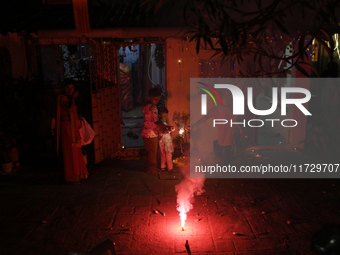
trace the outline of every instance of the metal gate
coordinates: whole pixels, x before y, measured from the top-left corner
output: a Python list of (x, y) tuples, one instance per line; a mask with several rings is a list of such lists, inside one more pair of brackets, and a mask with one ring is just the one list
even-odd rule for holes
[(89, 46), (89, 64), (90, 72), (91, 94), (92, 108), (93, 128), (96, 134), (94, 138), (94, 150), (95, 164), (99, 163), (110, 156), (122, 147), (121, 110), (118, 71), (118, 66), (117, 62), (118, 58), (118, 52), (119, 48), (116, 44), (100, 40), (95, 42)]
[[(36, 56), (32, 58), (37, 60), (36, 64), (43, 78), (45, 83), (51, 86), (61, 84), (65, 78), (71, 78), (84, 83), (87, 88), (82, 90), (88, 98), (91, 95), (92, 114), (93, 128), (96, 134), (94, 140), (94, 160), (96, 164), (108, 158), (122, 147), (121, 114), (120, 97), (117, 60), (119, 45), (109, 42), (104, 42), (101, 40), (85, 40), (87, 41), (78, 40), (59, 39), (55, 42), (52, 40), (41, 40), (34, 52)], [(90, 97), (85, 103), (90, 105)], [(86, 104), (86, 110), (90, 107)], [(90, 89), (88, 86), (90, 82)]]

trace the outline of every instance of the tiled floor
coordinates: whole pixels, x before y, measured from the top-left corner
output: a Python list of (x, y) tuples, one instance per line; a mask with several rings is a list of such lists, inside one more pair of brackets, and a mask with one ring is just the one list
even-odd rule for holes
[[(183, 180), (160, 180), (157, 175), (146, 174), (145, 169), (146, 159), (121, 161), (113, 160), (91, 171), (90, 177), (79, 185), (71, 185), (63, 184), (63, 174), (49, 168), (41, 169), (21, 170), (12, 175), (0, 175), (0, 202), (1, 206), (0, 233), (0, 255), (15, 255), (19, 254), (42, 255), (67, 254), (72, 251), (82, 253), (105, 238), (115, 241), (118, 254), (188, 254), (188, 247), (192, 254), (247, 255), (315, 254), (311, 246), (314, 234), (326, 224), (340, 224), (340, 179), (206, 179), (204, 185), (205, 193), (192, 199), (193, 208), (189, 211), (185, 227), (185, 231), (181, 231), (180, 218), (176, 209), (177, 199), (175, 186)], [(312, 158), (300, 152), (272, 151), (270, 157), (279, 157), (288, 163), (297, 161), (303, 157)]]

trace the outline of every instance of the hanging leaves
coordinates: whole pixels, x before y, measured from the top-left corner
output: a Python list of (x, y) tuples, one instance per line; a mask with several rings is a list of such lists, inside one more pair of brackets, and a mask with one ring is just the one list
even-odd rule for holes
[(302, 60), (304, 59), (304, 51), (305, 53), (304, 49), (305, 35), (304, 35), (300, 38), (298, 47), (299, 49), (299, 55)]
[(320, 77), (318, 72), (315, 67), (314, 67), (308, 63), (304, 62), (298, 62), (297, 64), (301, 66), (302, 65), (306, 66), (307, 67), (314, 71), (318, 78), (319, 77)]
[(307, 77), (310, 77), (310, 74), (304, 69), (300, 66), (300, 63), (295, 63), (295, 67), (303, 74)]
[(164, 67), (165, 59), (163, 51), (163, 45), (161, 44), (156, 44), (156, 47), (153, 54), (154, 59), (157, 67), (161, 69)]
[[(340, 0), (331, 1), (327, 0), (307, 1), (309, 0), (292, 0), (288, 1), (276, 0), (250, 0), (246, 1), (234, 0), (225, 1), (217, 0), (180, 0), (185, 3), (183, 5), (183, 21), (185, 26), (191, 28), (190, 32), (190, 41), (196, 41), (196, 53), (198, 54), (202, 48), (211, 50), (213, 56), (220, 55), (222, 59), (233, 59), (241, 64), (244, 60), (246, 55), (251, 55), (260, 67), (266, 68), (267, 65), (262, 65), (261, 61), (265, 58), (268, 63), (274, 63), (278, 59), (283, 62), (283, 67), (291, 58), (291, 68), (295, 66), (303, 73), (308, 74), (301, 66), (310, 56), (309, 47), (310, 42), (316, 37), (319, 32), (323, 34), (326, 38), (327, 42), (318, 38), (319, 44), (324, 47), (329, 56), (331, 62), (333, 61), (332, 54), (334, 47), (333, 39), (330, 34), (326, 32), (325, 25), (331, 25), (340, 28), (339, 22), (336, 14), (340, 7)], [(300, 23), (295, 26), (288, 22), (298, 14), (301, 17), (306, 17), (301, 22), (305, 21), (314, 24), (313, 33), (306, 31), (299, 31)], [(295, 48), (291, 50), (289, 56), (285, 56), (282, 50), (293, 40)], [(145, 0), (147, 3), (154, 3), (158, 7), (161, 1), (151, 0)], [(256, 74), (266, 75), (265, 70), (262, 70)], [(282, 73), (287, 71), (287, 68), (280, 71), (274, 71)], [(212, 38), (218, 38), (214, 42)], [(300, 37), (300, 40), (293, 39)]]
[(288, 35), (290, 35), (290, 34), (287, 28), (279, 21), (275, 19), (275, 23), (281, 31)]

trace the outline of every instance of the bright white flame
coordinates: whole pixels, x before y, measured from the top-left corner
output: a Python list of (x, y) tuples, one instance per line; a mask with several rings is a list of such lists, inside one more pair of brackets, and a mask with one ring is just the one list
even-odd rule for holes
[(184, 132), (184, 129), (182, 127), (179, 131), (179, 133), (181, 136)]
[(182, 228), (184, 228), (185, 222), (187, 218), (187, 216), (186, 212), (182, 212), (178, 215), (180, 215), (181, 223)]
[(193, 203), (194, 196), (195, 194), (200, 195), (204, 192), (203, 187), (205, 178), (199, 178), (191, 179), (190, 177), (186, 176), (187, 177), (182, 180), (182, 182), (175, 186), (175, 189), (177, 193), (177, 209), (180, 213), (181, 224), (182, 228), (184, 227), (186, 219), (187, 219), (187, 212), (193, 208), (192, 201)]

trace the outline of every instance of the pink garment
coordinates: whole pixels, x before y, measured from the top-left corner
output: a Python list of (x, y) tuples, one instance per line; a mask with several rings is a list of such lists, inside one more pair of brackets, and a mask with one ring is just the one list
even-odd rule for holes
[[(167, 168), (170, 172), (173, 168), (172, 156), (173, 148), (172, 141), (171, 132), (165, 129), (165, 130), (161, 128), (158, 130), (160, 130), (159, 137), (160, 137), (159, 142), (159, 148), (161, 155), (161, 168), (166, 168), (166, 164), (167, 166)], [(163, 125), (167, 125), (168, 124), (164, 121), (160, 119), (159, 120)]]
[(150, 103), (146, 105), (140, 110), (143, 112), (143, 121), (144, 119), (143, 126), (141, 132), (141, 136), (145, 138), (149, 138), (160, 137), (165, 134), (169, 132), (166, 128), (161, 128), (154, 123), (159, 121), (158, 120), (158, 110), (156, 106)]
[[(170, 153), (170, 154), (174, 152), (172, 142), (171, 132), (165, 129), (159, 128), (160, 133), (157, 135), (160, 137), (159, 142), (159, 149), (161, 153), (165, 154)], [(164, 120), (163, 122), (160, 118), (159, 122), (167, 126), (167, 124)]]
[(161, 168), (166, 168), (166, 164), (167, 166), (168, 171), (171, 171), (173, 169), (172, 154), (173, 153), (162, 153), (161, 151)]
[(62, 100), (70, 100), (65, 95), (60, 95), (58, 99), (57, 116), (56, 124), (57, 130), (57, 151), (59, 159), (62, 163), (64, 171), (65, 181), (70, 182), (77, 182), (81, 179), (86, 179), (88, 175), (87, 167), (83, 158), (82, 152), (80, 147), (73, 146), (73, 140), (77, 141), (80, 140), (80, 135), (78, 131), (79, 121), (76, 106), (71, 116), (67, 111), (61, 107), (60, 102)]
[(158, 110), (156, 106), (150, 103), (151, 104), (148, 104), (142, 108), (142, 111), (144, 115), (143, 118), (144, 121), (143, 126), (141, 132), (141, 136), (147, 138), (151, 138), (158, 137), (159, 129), (159, 127), (154, 123), (158, 121)]

